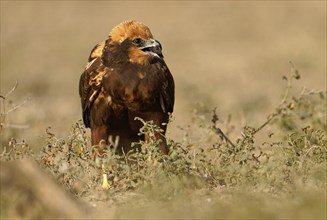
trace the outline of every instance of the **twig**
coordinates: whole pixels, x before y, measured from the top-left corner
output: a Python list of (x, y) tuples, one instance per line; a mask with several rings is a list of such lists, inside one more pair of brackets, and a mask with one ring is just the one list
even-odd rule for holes
[[(287, 85), (286, 90), (284, 94), (283, 98), (280, 103), (279, 106), (283, 105), (286, 101), (288, 97), (290, 90), (292, 87), (292, 80), (293, 78), (298, 80), (299, 78), (300, 80), (300, 76), (298, 70), (297, 70), (292, 62), (293, 61), (289, 61), (289, 62), (291, 66), (291, 70), (289, 75), (290, 75), (288, 79), (286, 76), (283, 76), (283, 79), (287, 80)], [(293, 71), (294, 73), (292, 76)]]
[(4, 114), (6, 115), (10, 114), (9, 113), (14, 111), (21, 107), (25, 104), (27, 103), (27, 100), (28, 102), (30, 98), (25, 99), (22, 103), (21, 103), (17, 105), (16, 105), (10, 109)]
[(8, 127), (10, 128), (19, 129), (26, 129), (30, 127), (29, 125), (25, 125), (11, 124), (0, 123), (1, 125), (1, 126), (9, 128)]
[(216, 106), (213, 110), (212, 123), (213, 123), (212, 128), (215, 132), (221, 139), (226, 141), (228, 143), (233, 147), (236, 148), (236, 147), (229, 138), (225, 135), (221, 129), (216, 127), (216, 123), (219, 119), (217, 114), (216, 113)]
[(270, 118), (259, 127), (255, 129), (253, 133), (251, 134), (253, 135), (260, 131), (261, 130), (271, 122), (276, 116), (277, 115), (274, 115)]
[(223, 132), (220, 128), (218, 128), (214, 127), (214, 129), (216, 133), (217, 134), (224, 140), (229, 143), (232, 147), (236, 148), (236, 147), (232, 142)]
[(123, 148), (122, 149), (122, 150), (126, 164), (129, 166), (128, 159)]
[(6, 95), (2, 96), (0, 97), (4, 99), (5, 99), (11, 94), (15, 91), (18, 86), (18, 82), (17, 79), (14, 86)]
[(5, 126), (8, 127), (17, 128), (22, 129), (28, 127), (25, 125), (19, 125), (9, 124), (5, 124), (6, 118), (8, 114), (16, 110), (26, 104), (29, 99), (29, 98), (25, 100), (21, 103), (17, 105), (14, 106), (8, 110), (6, 109), (7, 105), (7, 98), (17, 89), (18, 85), (18, 81), (16, 80), (15, 84), (11, 90), (4, 95), (0, 95), (0, 132), (2, 132), (2, 130)]

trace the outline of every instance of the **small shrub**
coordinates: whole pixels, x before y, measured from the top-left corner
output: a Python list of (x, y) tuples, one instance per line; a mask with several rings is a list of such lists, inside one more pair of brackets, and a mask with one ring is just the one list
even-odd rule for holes
[[(300, 78), (298, 72), (293, 67), (290, 76), (283, 78), (287, 81), (287, 86), (281, 102), (258, 128), (245, 125), (241, 134), (237, 135), (229, 117), (224, 124), (225, 133), (220, 129), (221, 123), (215, 109), (211, 114), (211, 121), (202, 115), (211, 112), (201, 107), (201, 111), (194, 111), (193, 120), (193, 127), (181, 128), (185, 135), (181, 141), (169, 140), (170, 155), (164, 155), (159, 152), (158, 142), (154, 137), (154, 132), (160, 132), (159, 128), (152, 123), (139, 119), (143, 124), (140, 134), (150, 137), (149, 141), (140, 141), (133, 144), (135, 151), (125, 152), (121, 155), (117, 154), (115, 150), (117, 143), (110, 137), (110, 146), (106, 146), (100, 142), (99, 146), (90, 147), (86, 131), (81, 121), (76, 122), (72, 127), (70, 134), (64, 138), (59, 138), (53, 133), (50, 128), (46, 129), (46, 136), (45, 145), (39, 154), (34, 154), (25, 142), (18, 142), (13, 138), (1, 154), (1, 160), (5, 161), (31, 157), (38, 161), (42, 167), (53, 175), (64, 186), (78, 198), (91, 202), (110, 201), (116, 204), (125, 203), (130, 198), (137, 200), (139, 205), (152, 204), (152, 202), (179, 201), (180, 198), (191, 199), (194, 192), (208, 192), (216, 196), (215, 191), (221, 193), (223, 189), (228, 190), (232, 195), (236, 192), (244, 190), (248, 193), (261, 193), (268, 194), (270, 199), (277, 195), (283, 197), (301, 192), (308, 196), (307, 190), (313, 189), (326, 190), (327, 125), (326, 118), (327, 107), (326, 98), (326, 92), (312, 91), (305, 89), (296, 97), (290, 97), (290, 90), (292, 86), (292, 81)], [(99, 148), (107, 148), (105, 155), (94, 161), (91, 156), (91, 151)], [(264, 135), (262, 131), (267, 126), (273, 128), (263, 142), (259, 144), (256, 139), (258, 135)], [(219, 205), (230, 207), (227, 202), (220, 200)], [(192, 133), (196, 133), (201, 139), (195, 139)], [(229, 136), (239, 137), (232, 141)], [(128, 203), (128, 207), (138, 205)], [(260, 210), (269, 214), (269, 211)]]

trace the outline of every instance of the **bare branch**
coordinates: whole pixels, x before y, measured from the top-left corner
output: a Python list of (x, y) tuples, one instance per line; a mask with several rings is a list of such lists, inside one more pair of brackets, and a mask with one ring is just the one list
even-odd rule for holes
[(211, 120), (213, 124), (211, 128), (212, 128), (219, 137), (223, 140), (224, 140), (233, 147), (235, 148), (236, 147), (232, 142), (224, 133), (221, 129), (216, 127), (216, 123), (219, 119), (219, 118), (216, 112), (216, 107), (215, 109), (214, 107), (213, 112), (212, 120)]
[(1, 123), (0, 121), (0, 126), (6, 128), (22, 129), (26, 129), (30, 127), (29, 125), (25, 125), (13, 124), (9, 124)]
[(17, 105), (16, 105), (10, 109), (5, 113), (6, 115), (9, 114), (9, 113), (14, 111), (26, 104), (28, 100), (29, 102), (30, 98), (25, 99), (22, 103), (21, 103)]
[(16, 80), (14, 87), (5, 95), (0, 98), (6, 99), (9, 95), (10, 95), (17, 89), (18, 85), (18, 81)]

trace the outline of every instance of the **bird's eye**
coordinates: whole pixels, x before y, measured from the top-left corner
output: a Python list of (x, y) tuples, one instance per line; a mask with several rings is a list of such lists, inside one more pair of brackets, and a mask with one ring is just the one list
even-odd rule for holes
[(135, 38), (135, 40), (134, 38), (132, 42), (137, 45), (141, 44), (142, 41), (141, 38)]

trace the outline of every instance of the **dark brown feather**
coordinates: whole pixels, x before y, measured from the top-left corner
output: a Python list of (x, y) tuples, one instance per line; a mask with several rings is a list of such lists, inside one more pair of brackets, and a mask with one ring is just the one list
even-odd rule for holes
[[(119, 146), (126, 151), (130, 149), (131, 142), (137, 141), (141, 138), (148, 138), (137, 136), (142, 125), (139, 121), (135, 121), (135, 117), (139, 117), (146, 121), (152, 120), (155, 124), (162, 128), (164, 134), (166, 130), (166, 123), (168, 122), (169, 114), (173, 112), (174, 100), (174, 80), (168, 68), (163, 59), (161, 44), (153, 40), (152, 34), (146, 26), (141, 23), (133, 21), (129, 21), (121, 24), (114, 28), (105, 42), (97, 45), (92, 51), (89, 58), (89, 62), (85, 70), (81, 76), (79, 90), (81, 99), (83, 115), (83, 120), (86, 126), (91, 128), (92, 145), (97, 145), (102, 139), (108, 144), (108, 135), (120, 136)], [(155, 134), (157, 138), (162, 140), (160, 147), (163, 153), (168, 153), (166, 141), (161, 134)], [(136, 45), (132, 40), (136, 38), (141, 38), (144, 42), (151, 43), (151, 47), (144, 43), (145, 46)]]

